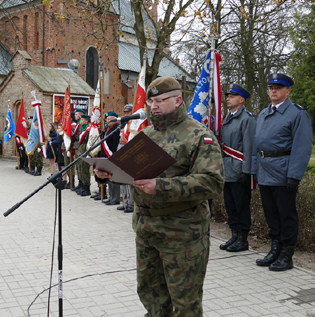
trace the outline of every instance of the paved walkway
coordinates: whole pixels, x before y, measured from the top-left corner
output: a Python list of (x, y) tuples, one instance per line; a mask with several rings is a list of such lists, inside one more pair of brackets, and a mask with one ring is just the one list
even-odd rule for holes
[[(63, 208), (63, 241), (64, 259), (63, 263), (64, 283), (63, 316), (71, 316), (98, 317), (102, 316), (121, 317), (141, 317), (145, 312), (136, 293), (135, 251), (134, 234), (131, 228), (131, 215), (116, 210), (116, 206), (110, 207), (86, 197), (80, 197), (69, 190), (62, 190)], [(12, 214), (5, 218), (2, 214), (45, 182), (49, 173), (37, 178), (15, 169), (16, 162), (0, 159), (0, 193), (1, 197), (0, 222), (0, 317), (16, 317), (25, 316), (40, 317), (47, 316), (47, 305), (55, 211), (55, 188), (50, 184), (26, 202)], [(315, 273), (297, 268), (284, 272), (277, 273), (255, 265), (257, 254), (252, 250), (233, 255), (219, 249), (220, 240), (211, 236), (211, 254), (204, 289), (204, 317), (230, 316), (241, 317), (253, 316), (287, 317), (315, 316)], [(58, 287), (53, 287), (51, 293), (50, 316), (58, 316)], [(53, 285), (57, 283), (58, 264), (56, 255), (54, 259)]]

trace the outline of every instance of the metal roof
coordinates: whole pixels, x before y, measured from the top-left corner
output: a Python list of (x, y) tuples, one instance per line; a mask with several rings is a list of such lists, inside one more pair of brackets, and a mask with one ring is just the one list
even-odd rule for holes
[[(131, 71), (139, 73), (141, 66), (140, 62), (140, 58), (139, 47), (128, 43), (120, 42), (118, 44), (119, 50), (119, 54), (118, 67), (120, 70)], [(165, 54), (165, 56), (162, 60), (160, 64), (158, 76), (170, 76), (174, 77), (178, 80), (181, 80), (183, 76), (186, 76), (186, 81), (195, 83), (195, 80), (179, 65), (175, 62), (172, 58)], [(154, 53), (154, 50), (148, 50), (148, 57), (149, 63), (151, 65)]]
[(71, 90), (71, 94), (86, 95), (95, 95), (95, 91), (76, 73), (73, 70), (64, 68), (58, 68), (39, 66), (31, 66), (22, 70), (23, 74), (30, 80), (40, 89), (45, 92), (52, 93), (64, 93), (68, 85), (70, 79)]
[(1, 44), (0, 45), (0, 75), (4, 75), (7, 76), (12, 69), (11, 55), (7, 47)]
[(4, 0), (0, 5), (0, 10), (2, 9), (6, 9), (17, 6), (32, 3), (30, 2), (34, 2), (34, 0)]

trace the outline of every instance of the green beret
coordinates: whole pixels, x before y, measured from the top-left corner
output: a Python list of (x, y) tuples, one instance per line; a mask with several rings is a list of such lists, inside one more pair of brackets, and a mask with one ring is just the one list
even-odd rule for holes
[(116, 112), (110, 111), (106, 114), (109, 116), (119, 117), (118, 116), (118, 114)]
[(81, 116), (81, 118), (90, 119), (90, 115), (84, 114)]
[(75, 116), (75, 112), (71, 112), (72, 117), (74, 114)]
[(178, 81), (172, 77), (164, 76), (166, 77), (160, 77), (151, 82), (151, 83), (148, 87), (146, 93), (146, 97), (148, 98), (152, 96), (157, 96), (170, 91), (177, 90), (181, 90), (181, 87)]
[(76, 107), (75, 112), (79, 112), (83, 114), (85, 114), (85, 111), (83, 109), (77, 108)]

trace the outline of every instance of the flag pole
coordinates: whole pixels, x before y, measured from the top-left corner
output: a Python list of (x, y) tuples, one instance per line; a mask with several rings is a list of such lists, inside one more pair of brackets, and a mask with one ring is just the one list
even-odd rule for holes
[[(103, 63), (100, 63), (100, 82), (99, 80), (100, 88), (100, 113), (101, 111), (100, 117), (101, 115), (100, 130), (100, 134), (102, 130), (103, 132), (104, 126), (104, 117), (103, 100)], [(104, 195), (104, 184), (101, 184), (101, 200), (103, 199)]]
[[(71, 164), (73, 161), (73, 148), (72, 141), (71, 139), (69, 150), (70, 155), (69, 160)], [(73, 169), (70, 169), (70, 188), (73, 188), (74, 186), (74, 180)], [(68, 90), (70, 101), (70, 114), (71, 112), (71, 103), (70, 86), (70, 76), (69, 79), (68, 86)], [(66, 154), (67, 156), (67, 153)]]

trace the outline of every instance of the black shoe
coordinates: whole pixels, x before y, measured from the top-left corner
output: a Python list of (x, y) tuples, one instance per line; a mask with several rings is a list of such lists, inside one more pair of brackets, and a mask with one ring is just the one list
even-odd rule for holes
[(240, 231), (239, 233), (238, 231), (238, 236), (236, 242), (233, 243), (233, 244), (226, 248), (226, 251), (231, 252), (237, 252), (244, 251), (248, 250), (249, 246), (247, 238), (248, 236), (248, 232), (244, 231)]
[(118, 205), (117, 210), (125, 210), (125, 207), (123, 206), (119, 206)]
[(294, 253), (294, 246), (283, 246), (279, 256), (277, 260), (269, 266), (269, 270), (274, 271), (285, 271), (293, 268), (293, 262), (292, 257)]
[(112, 200), (108, 199), (106, 200), (102, 200), (102, 203), (106, 204)]
[(65, 185), (65, 189), (70, 189), (70, 182), (69, 182)]
[(124, 211), (124, 213), (133, 213), (134, 210), (133, 207), (128, 206)]
[(121, 203), (119, 202), (110, 201), (105, 204), (107, 205), (118, 205)]
[(282, 245), (280, 241), (278, 240), (273, 240), (272, 242), (271, 249), (267, 255), (262, 259), (258, 259), (256, 260), (256, 264), (259, 266), (268, 266), (275, 262), (279, 256), (282, 248)]
[(94, 198), (94, 200), (98, 201), (101, 200), (101, 193), (98, 193)]
[(232, 233), (232, 237), (225, 243), (220, 245), (220, 249), (223, 250), (225, 250), (237, 240), (238, 232), (236, 229), (231, 229)]

